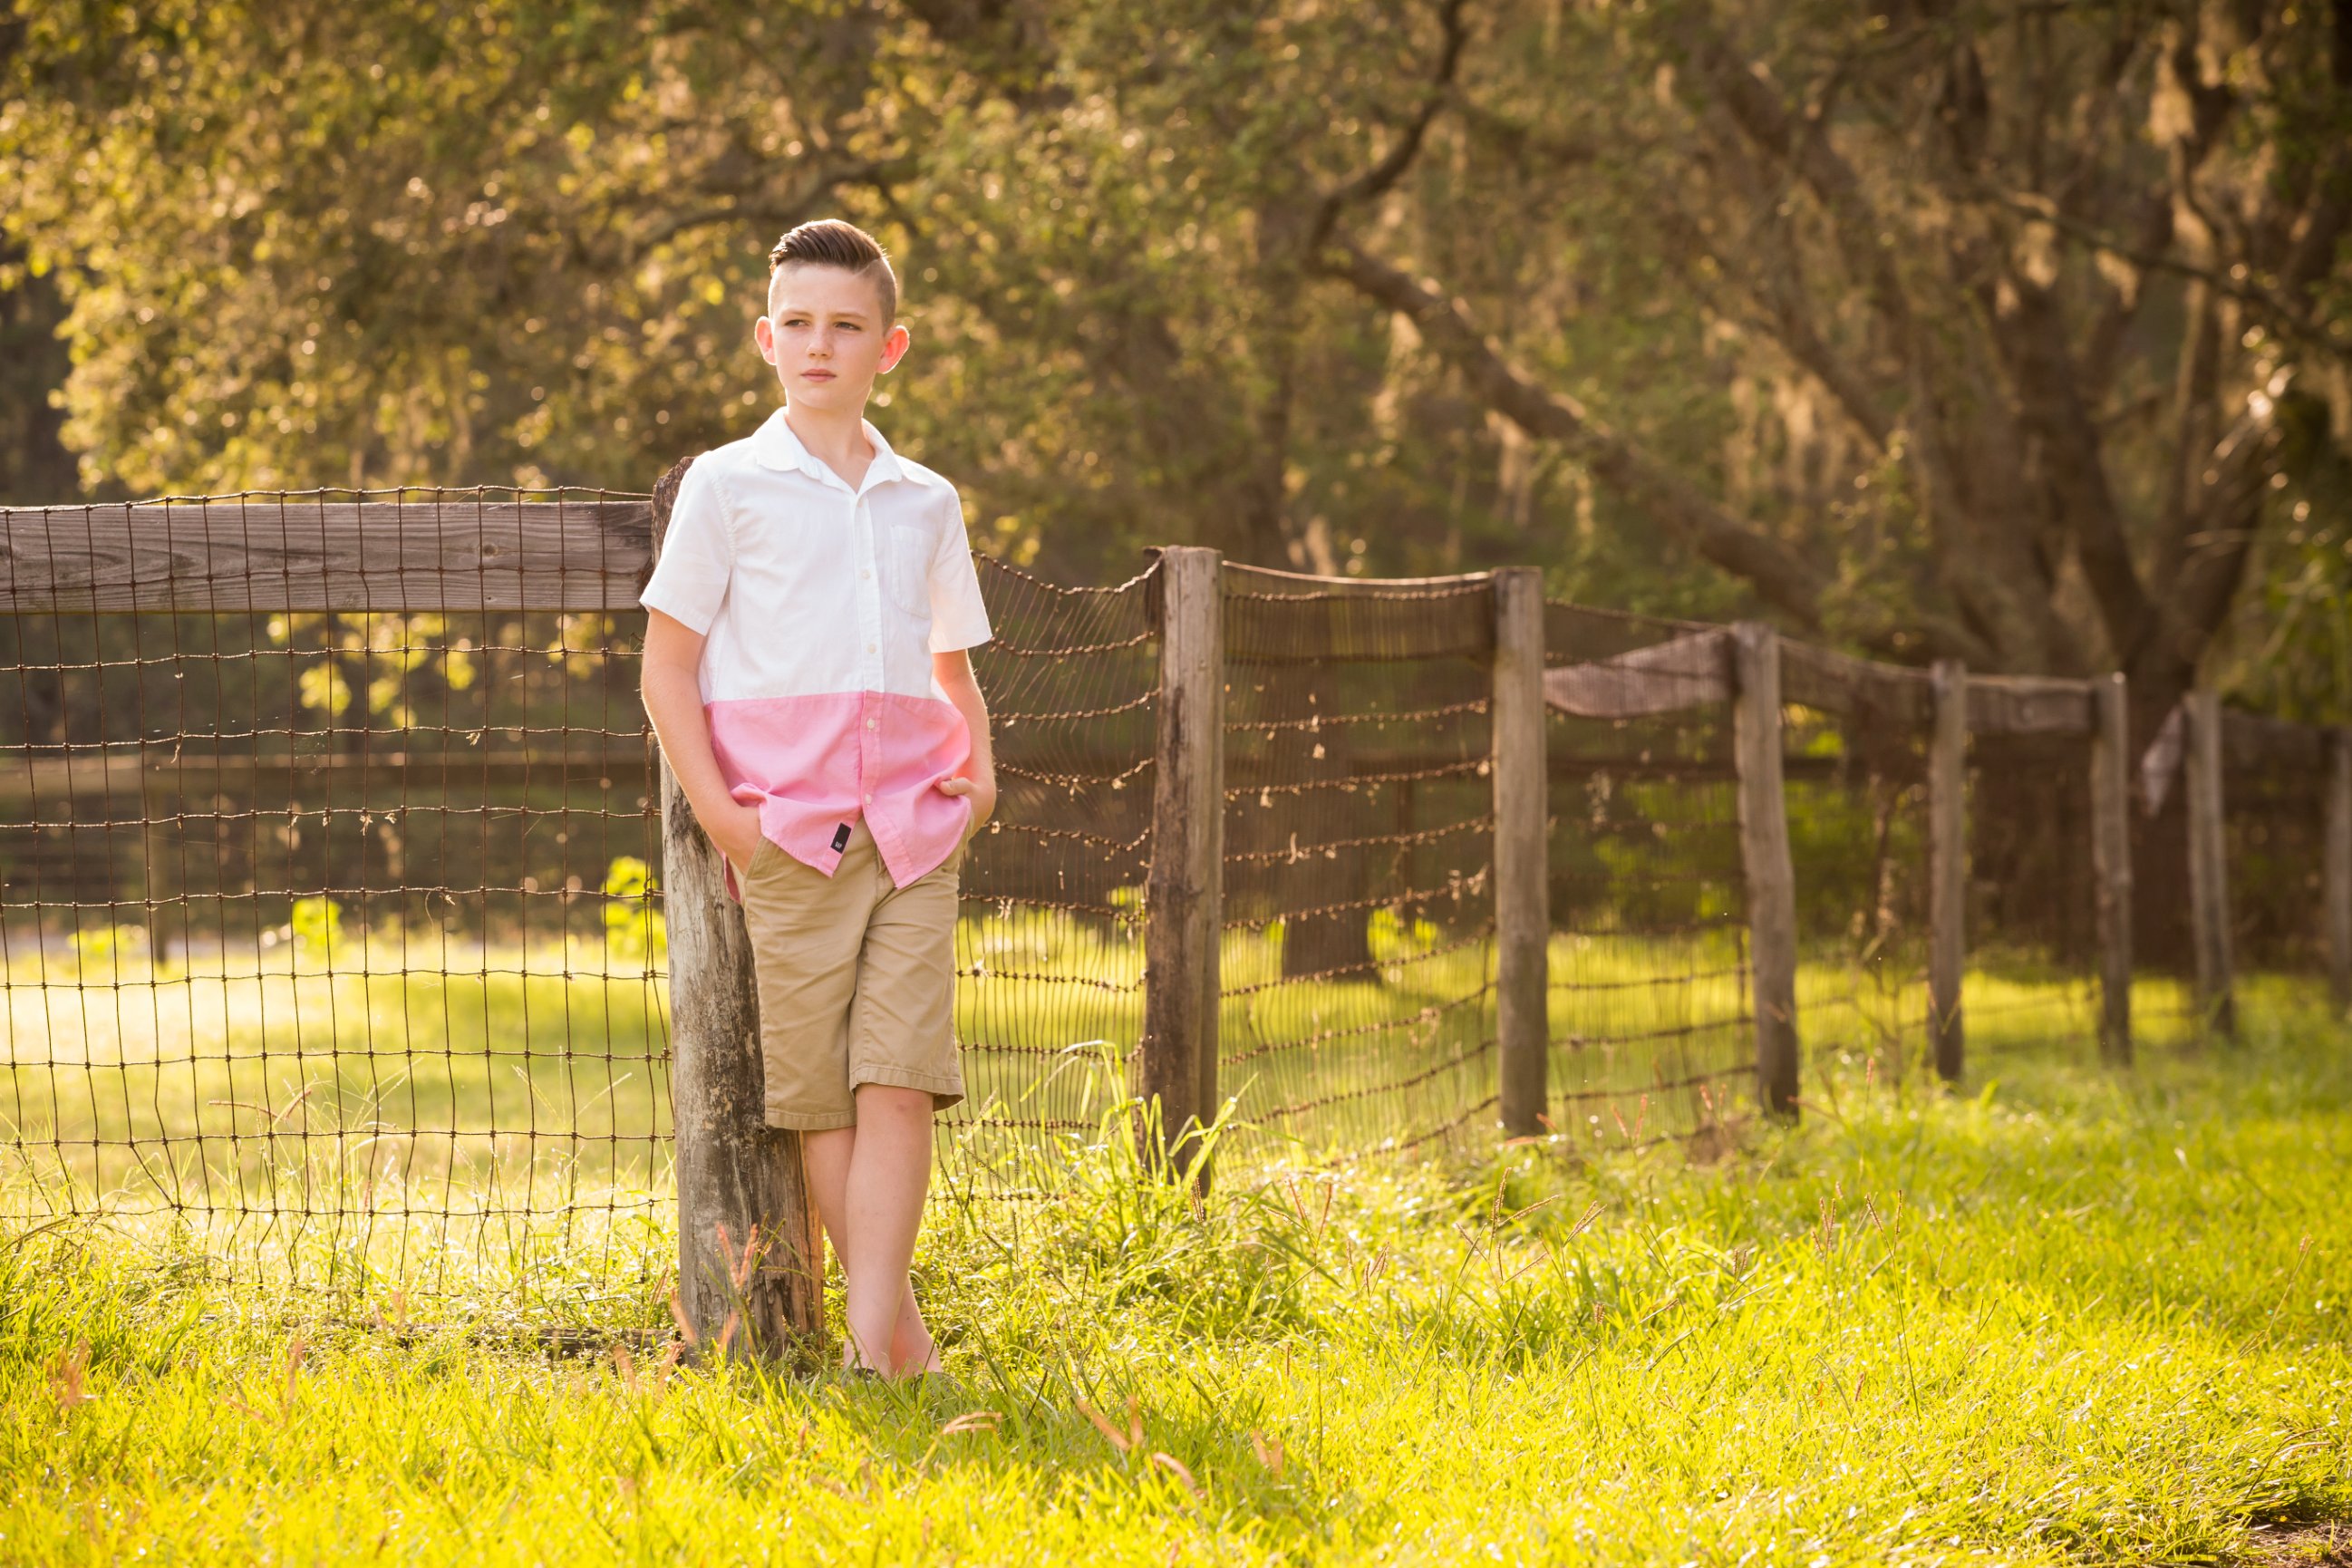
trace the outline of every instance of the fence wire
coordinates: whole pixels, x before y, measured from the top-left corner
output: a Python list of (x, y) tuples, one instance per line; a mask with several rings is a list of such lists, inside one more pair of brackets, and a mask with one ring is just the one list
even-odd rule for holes
[[(2326, 937), (2322, 920), (2326, 795), (2330, 774), (2327, 757), (2314, 731), (2303, 732), (2315, 743), (2261, 745), (2252, 734), (2225, 752), (2223, 800), (2232, 948), (2240, 968), (2315, 979), (2326, 973)], [(2231, 714), (2231, 740), (2239, 741), (2244, 730), (2270, 727)]]
[(966, 860), (957, 943), (957, 1021), (968, 1098), (942, 1119), (942, 1174), (961, 1190), (1008, 1194), (1049, 1190), (1074, 1147), (1101, 1133), (1105, 1113), (1125, 1094), (1142, 1021), (1142, 889), (1150, 861), (1158, 673), (1151, 602), (1158, 569), (1110, 588), (1063, 588), (984, 556), (976, 559), (995, 637), (972, 654), (975, 671), (989, 705), (1000, 793), (997, 810)]
[[(1593, 610), (1553, 600), (1546, 605), (1546, 665), (1577, 676), (1576, 712), (1556, 700), (1548, 706), (1550, 1071), (1553, 1126), (1592, 1147), (1627, 1147), (1675, 1137), (1709, 1141), (1753, 1111), (1752, 1000), (1728, 699), (1728, 648), (1717, 628)], [(1659, 655), (1691, 647), (1685, 659)]]
[(1971, 737), (1968, 774), (1967, 963), (1962, 994), (1967, 1049), (1979, 1058), (2011, 1051), (2073, 1052), (2087, 1059), (2096, 1055), (2100, 994), (2089, 750), (2084, 737), (2049, 734), (1980, 735)]
[(1495, 1105), (1493, 826), (1487, 702), (1494, 621), (1492, 587), (1483, 579), (1411, 584), (1347, 584), (1227, 565), (1223, 586), (1227, 680), (1224, 739), (1225, 804), (1219, 1071), (1222, 1094), (1237, 1101), (1241, 1158), (1423, 1147), (1475, 1123)]
[[(9, 1070), (0, 1081), (0, 1202), (11, 1218), (92, 1214), (144, 1234), (205, 1272), (305, 1285), (557, 1289), (656, 1268), (669, 1226), (659, 1196), (669, 1153), (659, 913), (651, 891), (655, 842), (635, 639), (608, 614), (71, 613), (0, 616), (0, 650), (16, 689), (0, 708), (0, 940)], [(628, 500), (607, 492), (468, 490), (319, 493), (287, 500), (475, 508), (521, 500), (583, 508)], [(166, 538), (205, 501), (159, 503), (136, 521)], [(161, 604), (184, 586), (170, 573), (142, 588)], [(43, 519), (59, 535), (83, 521), (77, 508)]]
[[(651, 527), (646, 496), (481, 489), (240, 496), (9, 512), (0, 699), (0, 1225), (100, 1218), (212, 1279), (359, 1294), (467, 1295), (544, 1318), (655, 1299), (674, 1256), (665, 937), (651, 744), (637, 691), (642, 617), (627, 608)], [(1492, 1136), (1498, 1089), (1490, 696), (1496, 607), (1489, 578), (1341, 583), (1227, 565), (1222, 582), (1225, 690), (1219, 1083), (1236, 1104), (1226, 1167), (1435, 1149)], [(992, 714), (1001, 802), (963, 872), (956, 1019), (970, 1097), (943, 1120), (940, 1172), (948, 1193), (1016, 1198), (1055, 1190), (1138, 1079), (1160, 683), (1157, 567), (1113, 587), (1064, 587), (982, 557), (994, 639), (973, 656)], [(1754, 1110), (1752, 988), (1726, 629), (1547, 605), (1549, 1126), (1596, 1151), (1678, 1139), (1703, 1153)], [(1783, 641), (1784, 795), (1799, 902), (1799, 1026), (1808, 1054), (1847, 1053), (1913, 1072), (1926, 1054), (1927, 678)], [(2086, 742), (2082, 736), (1977, 734), (1968, 767), (1969, 1052), (2093, 1049), (2096, 992)], [(2318, 731), (2232, 716), (2225, 787), (2232, 930), (2242, 968), (2303, 980), (2326, 965), (2317, 914), (2327, 750)], [(2182, 795), (2136, 767), (2139, 1024), (2147, 1038), (2190, 1028)], [(89, 594), (7, 600), (33, 560)], [(469, 609), (331, 611), (326, 604), (430, 602)]]

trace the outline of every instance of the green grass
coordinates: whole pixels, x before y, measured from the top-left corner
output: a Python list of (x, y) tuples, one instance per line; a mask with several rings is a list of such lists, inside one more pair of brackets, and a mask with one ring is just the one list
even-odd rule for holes
[[(663, 980), (595, 941), (540, 939), (485, 947), (377, 924), (365, 942), (278, 942), (272, 950), (186, 954), (152, 965), (135, 942), (114, 953), (19, 942), (0, 996), (0, 1223), (90, 1210), (192, 1266), (367, 1293), (451, 1298), (448, 1310), (594, 1321), (667, 1250), (669, 1140)], [(1283, 981), (1279, 929), (1229, 931), (1223, 952), (1222, 1089), (1236, 1104), (1225, 1153), (1234, 1167), (1477, 1139), (1496, 1091), (1490, 944), (1482, 937), (1389, 921), (1372, 922), (1377, 975), (1336, 982)], [(988, 1190), (1055, 1187), (1106, 1105), (1101, 1062), (1133, 1053), (1140, 1028), (1140, 955), (1131, 930), (1017, 909), (961, 923), (958, 1015), (970, 1098), (944, 1124), (942, 1179)], [(1746, 972), (1737, 931), (1714, 929), (1675, 941), (1601, 931), (1556, 935), (1551, 948), (1554, 1122), (1582, 1148), (1616, 1150), (1741, 1118), (1750, 1075)], [(1924, 1046), (1924, 981), (1915, 954), (1889, 952), (1859, 965), (1831, 945), (1809, 955), (1798, 977), (1802, 1028), (1818, 1053), (1891, 1068)], [(2090, 994), (2078, 978), (2012, 958), (1970, 973), (1971, 1042), (1978, 1060), (2057, 1048), (2091, 1027)], [(2179, 985), (2156, 979), (2142, 984), (2144, 1035), (2162, 1039)]]
[[(1021, 1205), (945, 1203), (927, 1233), (919, 1278), (963, 1392), (849, 1388), (740, 1369), (666, 1369), (654, 1351), (558, 1361), (448, 1331), (403, 1337), (199, 1284), (121, 1237), (64, 1226), (0, 1242), (0, 1562), (783, 1562), (1920, 1563), (2228, 1560), (2260, 1522), (2352, 1517), (2352, 1214), (2337, 1193), (2352, 1148), (2352, 1036), (2279, 987), (2252, 987), (2242, 1045), (2150, 1048), (2130, 1075), (2087, 1066), (2088, 1048), (2006, 1054), (1962, 1095), (1889, 1079), (1865, 1050), (1816, 1049), (1798, 1130), (1748, 1126), (1720, 1160), (1695, 1164), (1677, 1143), (1598, 1155), (1569, 1138), (1432, 1162), (1285, 1170), (1222, 1186), (1198, 1212), (1099, 1143), (1059, 1197)], [(660, 1286), (608, 1304), (614, 1323), (657, 1322)]]

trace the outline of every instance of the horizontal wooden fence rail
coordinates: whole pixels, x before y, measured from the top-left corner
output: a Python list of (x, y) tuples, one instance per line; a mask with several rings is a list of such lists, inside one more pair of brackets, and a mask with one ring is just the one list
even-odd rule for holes
[(498, 610), (588, 611), (634, 609), (652, 559), (652, 506), (647, 499), (341, 500), (250, 497), (157, 500), (72, 507), (0, 509), (0, 614), (138, 612), (437, 612)]

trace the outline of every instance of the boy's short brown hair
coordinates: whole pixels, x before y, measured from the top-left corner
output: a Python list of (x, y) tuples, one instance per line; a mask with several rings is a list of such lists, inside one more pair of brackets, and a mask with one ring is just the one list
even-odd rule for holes
[(774, 276), (787, 266), (815, 265), (837, 268), (871, 279), (878, 295), (885, 328), (894, 322), (898, 295), (895, 275), (885, 251), (869, 234), (845, 220), (829, 218), (803, 223), (783, 235), (770, 251), (772, 299)]

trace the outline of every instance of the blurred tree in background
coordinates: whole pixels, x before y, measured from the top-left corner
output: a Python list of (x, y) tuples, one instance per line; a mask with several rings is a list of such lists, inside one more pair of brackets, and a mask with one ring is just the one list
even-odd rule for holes
[(1130, 571), (1139, 543), (1195, 541), (1265, 564), (1400, 575), (1539, 560), (1558, 590), (1594, 602), (1711, 616), (1764, 608), (1795, 629), (1906, 659), (1952, 652), (1989, 669), (2126, 668), (2155, 700), (2205, 667), (2284, 711), (2348, 718), (2347, 453), (2352, 446), (2352, 3), (2107, 5), (1527, 0), (1294, 0), (1248, 12), (1187, 0), (904, 0), (859, 7), (501, 1), (327, 7), (258, 0), (20, 1), (0, 31), (10, 325), (59, 301), (73, 363), (60, 380), (7, 364), (0, 421), (26, 422), (59, 385), (84, 488), (115, 493), (367, 482), (572, 482), (642, 489), (674, 458), (748, 430), (776, 395), (749, 342), (769, 242), (802, 218), (836, 213), (876, 228), (898, 258), (918, 348), (876, 414), (896, 442), (957, 478), (982, 546), (1075, 578)]

